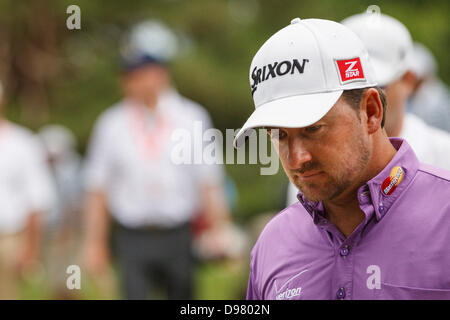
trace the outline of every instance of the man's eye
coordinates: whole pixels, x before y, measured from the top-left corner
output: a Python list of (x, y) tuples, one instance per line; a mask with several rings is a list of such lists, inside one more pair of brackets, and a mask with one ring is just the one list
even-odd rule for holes
[(305, 131), (308, 133), (314, 133), (319, 131), (322, 127), (322, 125), (316, 125), (314, 126), (310, 126), (305, 128)]

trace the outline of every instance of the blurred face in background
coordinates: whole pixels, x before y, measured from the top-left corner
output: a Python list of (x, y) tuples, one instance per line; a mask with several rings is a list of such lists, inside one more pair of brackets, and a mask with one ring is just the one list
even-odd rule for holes
[(158, 64), (148, 64), (126, 73), (123, 77), (122, 87), (126, 97), (132, 99), (150, 106), (154, 106), (156, 103), (160, 94), (170, 86), (170, 76), (167, 69), (163, 66)]
[(407, 100), (413, 92), (416, 82), (415, 76), (411, 71), (407, 71), (401, 78), (387, 85), (384, 89), (386, 96), (387, 104), (385, 126), (388, 136), (398, 136), (401, 131), (406, 105)]
[[(278, 153), (284, 169), (291, 182), (302, 192), (307, 199), (315, 201), (331, 200), (360, 183), (371, 155), (370, 142), (367, 127), (360, 119), (357, 112), (341, 97), (329, 112), (320, 120), (308, 127), (302, 128), (273, 128), (267, 130)], [(278, 134), (272, 129), (278, 129)]]

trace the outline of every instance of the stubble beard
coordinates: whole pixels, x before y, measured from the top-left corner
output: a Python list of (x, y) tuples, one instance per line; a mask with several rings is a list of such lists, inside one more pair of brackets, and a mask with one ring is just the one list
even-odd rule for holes
[[(370, 159), (371, 154), (367, 144), (364, 143), (363, 137), (359, 136), (355, 136), (353, 147), (348, 149), (343, 155), (339, 157), (341, 159), (340, 163), (335, 163), (333, 167), (340, 170), (334, 175), (328, 171), (324, 171), (328, 178), (328, 179), (319, 183), (302, 183), (298, 180), (292, 179), (292, 181), (308, 200), (313, 201), (319, 201), (332, 200), (334, 199), (355, 185), (359, 184), (359, 180)], [(309, 170), (316, 169), (320, 169), (320, 164), (313, 163), (306, 166)], [(308, 170), (297, 170), (302, 173)], [(355, 150), (359, 150), (358, 154), (355, 154)], [(352, 159), (352, 161), (344, 160), (346, 159)]]

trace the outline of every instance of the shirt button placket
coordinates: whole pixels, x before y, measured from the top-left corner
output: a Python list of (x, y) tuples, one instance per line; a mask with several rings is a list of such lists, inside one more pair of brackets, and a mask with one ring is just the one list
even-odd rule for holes
[(351, 281), (352, 259), (349, 259), (350, 251), (350, 247), (349, 243), (341, 246), (339, 250), (339, 254), (341, 258), (340, 263), (338, 259), (338, 263), (341, 267), (339, 268), (340, 276), (340, 286), (336, 293), (336, 297), (340, 300), (344, 300), (346, 296), (351, 299), (346, 290), (344, 286), (345, 283), (351, 283)]

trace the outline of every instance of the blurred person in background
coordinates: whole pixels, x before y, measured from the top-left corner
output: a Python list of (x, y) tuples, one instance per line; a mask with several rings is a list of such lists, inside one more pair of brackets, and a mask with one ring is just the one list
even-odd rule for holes
[(0, 299), (19, 299), (19, 288), (21, 277), (41, 270), (41, 246), (43, 219), (43, 215), (51, 210), (55, 199), (54, 189), (42, 146), (36, 136), (29, 130), (16, 124), (12, 123), (3, 117), (1, 110), (4, 103), (3, 94), (3, 88), (0, 83), (0, 223)]
[(200, 164), (174, 164), (171, 158), (173, 143), (171, 136), (175, 129), (185, 129), (192, 134), (195, 121), (200, 121), (204, 130), (212, 126), (208, 113), (203, 107), (179, 94), (172, 85), (168, 63), (173, 59), (179, 47), (175, 34), (163, 24), (157, 21), (149, 20), (136, 25), (131, 31), (122, 48), (123, 70), (121, 82), (124, 98), (104, 112), (95, 125), (89, 146), (85, 170), (87, 194), (86, 200), (85, 239), (83, 259), (88, 272), (95, 275), (103, 272), (109, 263), (110, 255), (108, 240), (110, 233), (110, 214), (116, 227), (113, 240), (125, 299), (139, 299), (154, 298), (157, 286), (162, 285), (169, 299), (193, 299), (193, 268), (191, 246), (191, 222), (197, 212), (202, 212), (210, 227), (210, 242), (215, 244), (208, 249), (214, 251), (213, 255), (221, 256), (223, 249), (222, 235), (229, 225), (229, 212), (224, 196), (223, 185), (224, 175), (220, 166)]
[[(383, 14), (362, 13), (345, 19), (342, 23), (354, 31), (361, 39), (367, 48), (372, 62), (375, 67), (378, 84), (385, 90), (388, 107), (386, 111), (386, 129), (388, 136), (405, 138), (410, 144), (420, 161), (446, 169), (450, 171), (450, 134), (444, 131), (426, 124), (422, 119), (415, 115), (406, 112), (408, 98), (413, 94), (416, 83), (416, 77), (411, 65), (419, 62), (415, 62), (412, 40), (408, 30), (403, 24), (394, 18)], [(424, 101), (421, 107), (431, 113), (434, 111), (429, 108), (429, 101)]]
[(66, 286), (67, 275), (66, 271), (68, 266), (79, 263), (77, 258), (77, 247), (79, 240), (81, 216), (81, 198), (82, 194), (80, 174), (81, 164), (81, 158), (76, 150), (76, 139), (72, 132), (64, 126), (54, 124), (44, 126), (39, 130), (38, 135), (44, 146), (48, 162), (56, 189), (56, 198), (55, 205), (45, 219), (45, 262), (52, 298), (61, 299), (74, 298), (73, 291), (69, 291)]
[(422, 44), (415, 42), (414, 47), (413, 58), (411, 62), (411, 68), (415, 74), (416, 78), (416, 82), (414, 87), (413, 92), (408, 101), (408, 106), (407, 111), (412, 113), (418, 116), (430, 125), (450, 132), (450, 91), (447, 85), (438, 77), (437, 72), (438, 65), (433, 55), (429, 49)]
[[(429, 125), (416, 115), (406, 112), (408, 99), (413, 94), (417, 81), (416, 76), (411, 66), (422, 62), (414, 60), (413, 43), (409, 32), (403, 24), (394, 18), (383, 14), (369, 13), (362, 13), (347, 18), (340, 23), (348, 27), (360, 37), (367, 49), (372, 63), (374, 65), (378, 84), (385, 92), (387, 101), (386, 120), (385, 129), (389, 137), (402, 137), (410, 144), (420, 161), (446, 169), (450, 171), (450, 133)], [(290, 182), (287, 193), (287, 205), (297, 202), (298, 189)], [(435, 111), (431, 101), (422, 100), (421, 110), (431, 114)]]

